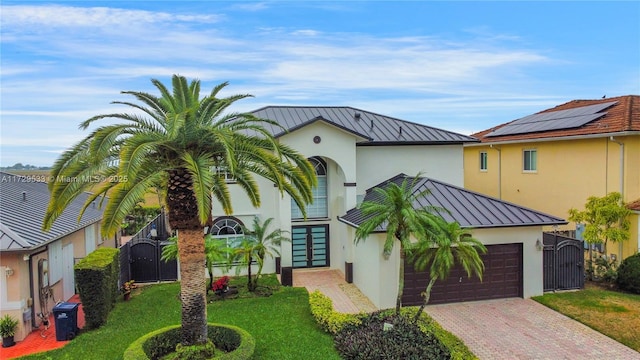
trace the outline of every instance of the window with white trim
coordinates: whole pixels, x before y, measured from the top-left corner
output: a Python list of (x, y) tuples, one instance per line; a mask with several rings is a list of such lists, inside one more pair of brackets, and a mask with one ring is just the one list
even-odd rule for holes
[(533, 149), (527, 149), (523, 150), (523, 171), (526, 172), (536, 172), (537, 170), (537, 150)]
[(230, 217), (223, 217), (216, 220), (211, 229), (210, 233), (215, 239), (219, 239), (221, 241), (225, 241), (226, 245), (231, 248), (235, 247), (241, 243), (244, 238), (243, 225), (240, 221)]
[(225, 165), (223, 165), (224, 162), (222, 157), (217, 157), (217, 161), (216, 162), (220, 165), (212, 166), (211, 168), (211, 172), (224, 179), (226, 183), (235, 183), (236, 181), (235, 177), (228, 171), (228, 167)]
[[(311, 157), (309, 160), (314, 167), (317, 179), (317, 186), (312, 189), (313, 201), (311, 204), (307, 204), (306, 209), (307, 218), (311, 219), (316, 218), (328, 218), (328, 202), (327, 179), (327, 166), (325, 161), (318, 157)], [(294, 219), (299, 220), (303, 219), (303, 213), (293, 199), (291, 201), (291, 218)]]
[(487, 171), (488, 157), (488, 156), (487, 152), (483, 151), (479, 153), (480, 161), (480, 171)]
[(87, 255), (94, 251), (96, 248), (96, 229), (95, 224), (93, 224), (86, 227), (85, 228), (85, 255)]
[(54, 284), (62, 279), (63, 268), (62, 257), (62, 241), (55, 241), (48, 245), (48, 255), (49, 273), (49, 277), (50, 284)]

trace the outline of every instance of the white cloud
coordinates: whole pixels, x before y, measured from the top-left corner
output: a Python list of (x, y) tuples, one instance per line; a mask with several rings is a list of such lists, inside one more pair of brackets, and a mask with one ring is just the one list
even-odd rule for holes
[(212, 24), (219, 21), (219, 16), (214, 14), (173, 14), (165, 12), (159, 12), (102, 7), (78, 7), (55, 5), (34, 6), (26, 5), (10, 5), (1, 7), (3, 14), (2, 19), (5, 27), (40, 26), (69, 28), (86, 27), (96, 28), (109, 27), (123, 27), (127, 28), (133, 24), (149, 24), (183, 22)]

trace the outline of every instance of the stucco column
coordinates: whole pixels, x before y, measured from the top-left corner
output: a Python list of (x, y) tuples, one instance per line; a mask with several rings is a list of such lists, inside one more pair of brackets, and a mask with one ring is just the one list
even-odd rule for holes
[[(346, 182), (344, 190), (344, 206), (347, 211), (357, 206), (357, 187), (355, 181), (351, 183)], [(344, 254), (346, 262), (354, 262), (354, 248), (353, 235), (351, 235), (356, 233), (352, 231), (347, 231), (348, 238), (345, 239), (344, 248)], [(343, 226), (347, 226), (344, 223)]]
[[(291, 221), (291, 198), (288, 194), (284, 193), (284, 195), (280, 196), (280, 193), (276, 191), (276, 193), (279, 198), (280, 199), (276, 202), (277, 206), (277, 217), (280, 223), (279, 225), (281, 229), (290, 233), (292, 224)], [(289, 241), (283, 241), (281, 244), (280, 256), (281, 258), (281, 267), (292, 267), (292, 243)]]

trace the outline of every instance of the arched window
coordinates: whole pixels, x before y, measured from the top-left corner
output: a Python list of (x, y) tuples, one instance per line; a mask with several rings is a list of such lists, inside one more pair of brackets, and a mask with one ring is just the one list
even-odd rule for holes
[(219, 217), (214, 223), (209, 233), (215, 238), (225, 242), (228, 247), (234, 247), (241, 243), (244, 237), (243, 226), (242, 222), (236, 218), (230, 217)]
[[(311, 157), (309, 160), (314, 167), (318, 183), (317, 186), (312, 189), (313, 195), (313, 203), (307, 205), (306, 210), (307, 214), (307, 218), (328, 218), (328, 203), (327, 180), (327, 165), (325, 161), (318, 157)], [(292, 219), (303, 219), (303, 215), (302, 212), (293, 199), (291, 202), (292, 211), (291, 215)]]

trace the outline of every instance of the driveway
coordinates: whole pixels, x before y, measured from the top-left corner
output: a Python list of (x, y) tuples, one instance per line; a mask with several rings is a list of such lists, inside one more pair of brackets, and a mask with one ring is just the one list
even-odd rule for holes
[(463, 340), (468, 347), (481, 359), (495, 360), (508, 359), (613, 359), (617, 360), (632, 359), (640, 359), (639, 353), (584, 325), (529, 299), (513, 298), (505, 299), (427, 306), (426, 310), (440, 325)]

